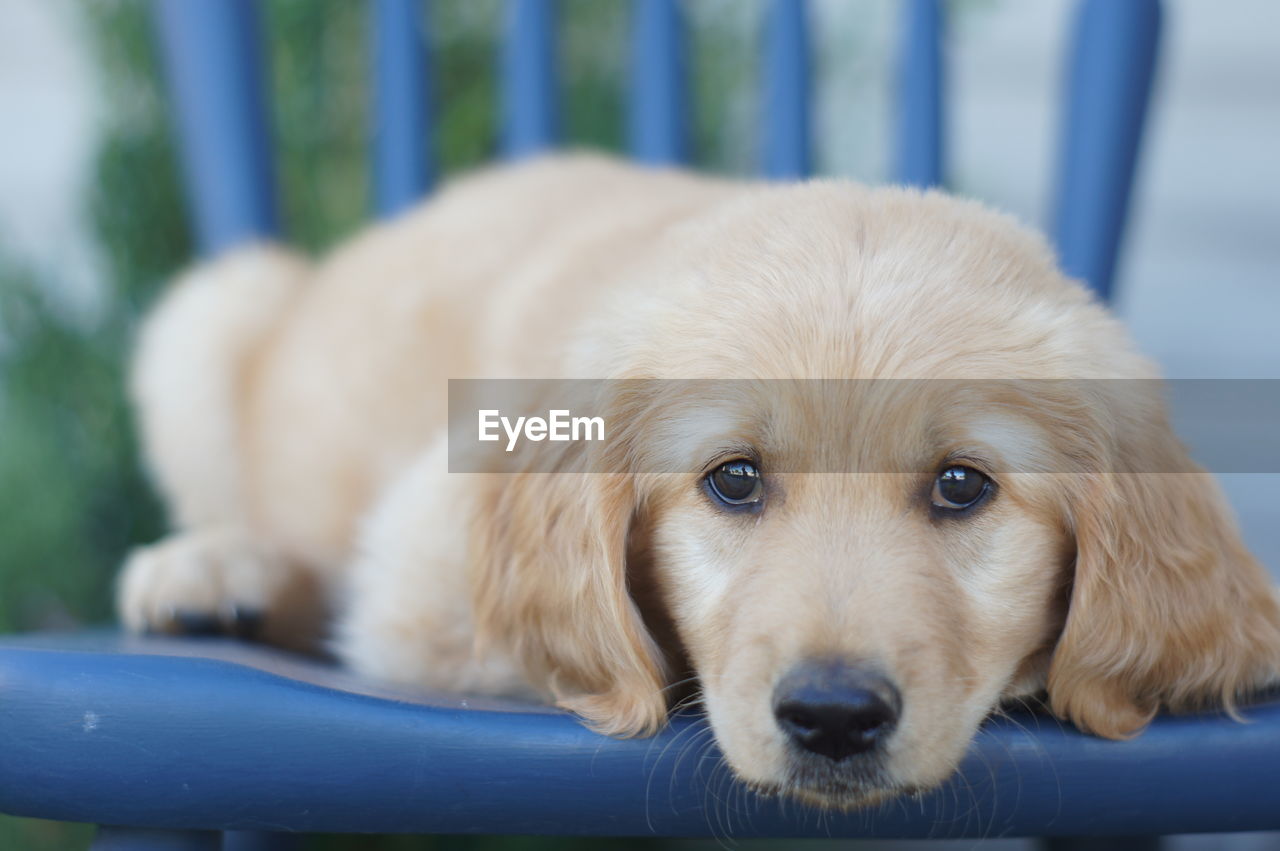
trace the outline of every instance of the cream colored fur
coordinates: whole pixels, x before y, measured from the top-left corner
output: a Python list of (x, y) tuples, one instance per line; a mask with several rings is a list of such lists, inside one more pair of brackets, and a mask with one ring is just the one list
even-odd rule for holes
[[(315, 266), (271, 246), (250, 247), (183, 276), (145, 324), (133, 385), (150, 467), (173, 513), (174, 536), (133, 556), (120, 582), (120, 614), (130, 628), (172, 628), (175, 612), (265, 608), (269, 639), (304, 646), (336, 617), (335, 648), (352, 667), (387, 680), (480, 692), (537, 695), (579, 712), (595, 728), (621, 735), (650, 733), (663, 723), (671, 683), (692, 669), (727, 760), (745, 781), (828, 806), (851, 806), (940, 782), (955, 766), (980, 722), (1003, 701), (1047, 690), (1054, 710), (1088, 730), (1114, 737), (1136, 734), (1157, 709), (1230, 704), (1275, 675), (1280, 617), (1263, 572), (1243, 548), (1214, 484), (1185, 457), (1152, 390), (1077, 384), (1036, 405), (997, 394), (960, 403), (925, 383), (899, 404), (854, 395), (813, 403), (743, 394), (708, 412), (671, 385), (651, 384), (655, 398), (608, 399), (617, 411), (662, 410), (664, 417), (629, 424), (629, 456), (561, 459), (562, 474), (502, 476), (448, 474), (444, 432), (447, 378), (1141, 378), (1155, 375), (1107, 312), (1057, 270), (1044, 240), (978, 205), (935, 194), (822, 180), (799, 185), (747, 184), (637, 168), (581, 155), (549, 158), (466, 177), (401, 219), (372, 228)], [(792, 664), (816, 655), (875, 661), (901, 689), (904, 711), (876, 783), (814, 786), (797, 780), (769, 707), (773, 686)], [(629, 459), (645, 455), (694, 472), (726, 441), (759, 449), (771, 491), (763, 513), (746, 520), (712, 506), (695, 475), (628, 474)], [(1019, 471), (999, 478), (997, 497), (969, 522), (938, 522), (927, 510), (928, 468), (959, 447), (975, 448)], [(899, 473), (813, 474), (860, 456), (903, 459)], [(1115, 474), (1128, 463), (1179, 474)]]

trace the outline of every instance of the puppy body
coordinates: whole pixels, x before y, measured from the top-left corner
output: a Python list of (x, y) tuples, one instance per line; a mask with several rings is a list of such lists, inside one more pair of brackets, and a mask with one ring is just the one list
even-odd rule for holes
[[(121, 613), (129, 627), (165, 626), (175, 610), (262, 609), (269, 639), (294, 646), (313, 640), (336, 612), (338, 652), (357, 669), (398, 682), (553, 699), (608, 733), (652, 732), (665, 715), (664, 686), (693, 667), (719, 744), (744, 780), (822, 804), (845, 806), (940, 782), (955, 766), (980, 721), (1002, 701), (1047, 689), (1058, 714), (1105, 736), (1132, 735), (1160, 708), (1227, 703), (1269, 681), (1277, 667), (1280, 617), (1262, 571), (1242, 547), (1212, 483), (1185, 458), (1153, 394), (1098, 382), (1051, 399), (979, 398), (960, 404), (926, 381), (892, 404), (858, 394), (819, 399), (751, 396), (757, 379), (1141, 379), (1155, 376), (1111, 317), (1057, 271), (1042, 240), (976, 205), (936, 195), (821, 181), (795, 186), (732, 183), (574, 155), (494, 170), (458, 182), (418, 211), (366, 233), (316, 267), (277, 248), (251, 248), (188, 274), (154, 312), (141, 336), (132, 386), (153, 474), (172, 511), (176, 535), (133, 556), (121, 581)], [(741, 396), (712, 409), (681, 396), (680, 382), (651, 384), (664, 398), (605, 400), (619, 410), (664, 412), (631, 436), (630, 455), (667, 459), (666, 469), (699, 470), (726, 444), (751, 447), (769, 476), (768, 505), (752, 519), (728, 516), (708, 499), (700, 476), (628, 474), (628, 460), (561, 458), (554, 474), (448, 474), (446, 378), (741, 378)], [(810, 658), (867, 660), (897, 683), (902, 714), (873, 766), (854, 770), (800, 756), (773, 719), (771, 696), (788, 670)], [(935, 464), (973, 447), (1011, 469), (991, 504), (965, 523), (939, 520), (923, 501)], [(898, 465), (872, 473), (839, 473), (858, 452)], [(1151, 476), (1113, 472), (1137, 461)]]

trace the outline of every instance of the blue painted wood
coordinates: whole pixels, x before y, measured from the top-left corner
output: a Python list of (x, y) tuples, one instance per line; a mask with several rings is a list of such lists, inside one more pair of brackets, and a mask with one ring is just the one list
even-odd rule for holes
[(251, 831), (229, 830), (222, 835), (222, 845), (220, 851), (301, 851), (304, 846), (303, 837), (298, 834), (264, 831)]
[(91, 844), (90, 851), (299, 851), (302, 847), (302, 835), (291, 833), (231, 830), (226, 831), (174, 830), (104, 826), (99, 828)]
[(526, 704), (380, 689), (331, 669), (259, 648), (216, 641), (134, 640), (100, 636), (25, 636), (0, 639), (0, 812), (75, 821), (127, 823), (169, 829), (263, 829), (312, 831), (519, 834), (952, 837), (1166, 833), (1280, 829), (1280, 700), (1246, 708), (1244, 724), (1223, 717), (1159, 718), (1144, 735), (1127, 743), (1087, 737), (1046, 717), (1021, 714), (987, 723), (962, 764), (960, 776), (927, 796), (862, 813), (824, 814), (758, 797), (729, 783), (701, 718), (681, 717), (656, 738), (623, 740), (599, 737), (562, 712)]
[(243, 241), (277, 234), (279, 221), (275, 193), (275, 180), (265, 99), (258, 6), (251, 0), (158, 0), (152, 7), (165, 77), (171, 96), (187, 193), (201, 253), (210, 255)]
[(1157, 58), (1161, 18), (1160, 0), (1083, 0), (1079, 7), (1073, 39), (1061, 137), (1052, 231), (1066, 272), (1090, 284), (1104, 299), (1109, 297), (1126, 220), (1136, 164)]
[(391, 216), (416, 202), (427, 192), (433, 181), (432, 160), (428, 153), (431, 145), (431, 84), (427, 45), (428, 36), (425, 0), (375, 0), (371, 9), (370, 48), (372, 95), (370, 126), (374, 208), (379, 216)]
[(501, 58), (503, 153), (508, 158), (522, 157), (552, 146), (558, 141), (560, 117), (557, 67), (556, 6), (554, 0), (508, 0), (506, 24)]
[(763, 170), (766, 176), (776, 179), (792, 179), (807, 177), (811, 170), (811, 108), (810, 43), (805, 0), (772, 0), (766, 13), (762, 69), (764, 84), (761, 135), (763, 146)]
[(904, 5), (902, 40), (898, 56), (898, 75), (895, 179), (900, 183), (927, 188), (944, 184), (944, 117), (942, 44), (944, 24), (944, 13), (940, 0), (908, 0)]
[(679, 164), (687, 161), (689, 152), (687, 46), (681, 11), (676, 0), (633, 0), (633, 17), (631, 33), (631, 66), (629, 112), (629, 138), (631, 153), (639, 161), (652, 164)]
[(90, 846), (90, 851), (224, 851), (221, 833), (210, 831), (161, 830), (152, 829), (104, 826), (98, 830)]

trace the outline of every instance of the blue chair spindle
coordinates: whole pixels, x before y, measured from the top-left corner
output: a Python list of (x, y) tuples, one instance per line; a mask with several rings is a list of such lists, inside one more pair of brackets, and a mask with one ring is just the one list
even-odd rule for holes
[(676, 0), (633, 0), (633, 17), (631, 31), (631, 76), (629, 110), (629, 141), (633, 158), (651, 164), (679, 164), (687, 161), (689, 152), (687, 50), (683, 19)]
[(1071, 51), (1066, 110), (1061, 136), (1053, 231), (1065, 272), (1090, 284), (1104, 299), (1109, 297), (1126, 216), (1157, 56), (1161, 16), (1160, 0), (1084, 0), (1079, 9)]
[(559, 140), (559, 101), (556, 53), (556, 10), (554, 0), (508, 0), (506, 28), (501, 57), (503, 154), (509, 158), (522, 157), (552, 146)]
[(160, 0), (153, 7), (153, 17), (174, 112), (185, 185), (201, 253), (207, 256), (244, 241), (274, 235), (280, 230), (265, 96), (261, 31), (257, 5), (253, 0)]
[(909, 0), (906, 4), (902, 40), (898, 56), (898, 92), (895, 177), (899, 183), (926, 188), (940, 185), (944, 182), (943, 159), (943, 79), (942, 46), (944, 14), (939, 0)]
[(372, 106), (370, 112), (373, 200), (376, 213), (384, 217), (393, 215), (416, 202), (428, 191), (433, 181), (432, 159), (429, 154), (431, 143), (431, 82), (427, 45), (428, 23), (423, 10), (424, 0), (375, 0), (372, 9), (370, 52), (372, 76)]
[(763, 52), (764, 106), (762, 111), (763, 169), (766, 176), (776, 179), (806, 178), (811, 170), (810, 46), (805, 0), (773, 0), (768, 9), (765, 25)]

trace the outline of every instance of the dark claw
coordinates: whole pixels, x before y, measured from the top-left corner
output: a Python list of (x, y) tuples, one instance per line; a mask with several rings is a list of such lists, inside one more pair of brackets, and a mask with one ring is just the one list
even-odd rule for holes
[(232, 606), (229, 634), (239, 639), (252, 640), (256, 639), (260, 636), (263, 624), (263, 614), (261, 610), (236, 606)]
[(227, 630), (222, 621), (214, 615), (206, 612), (181, 610), (174, 613), (173, 618), (176, 634), (197, 637), (217, 636), (226, 634)]

